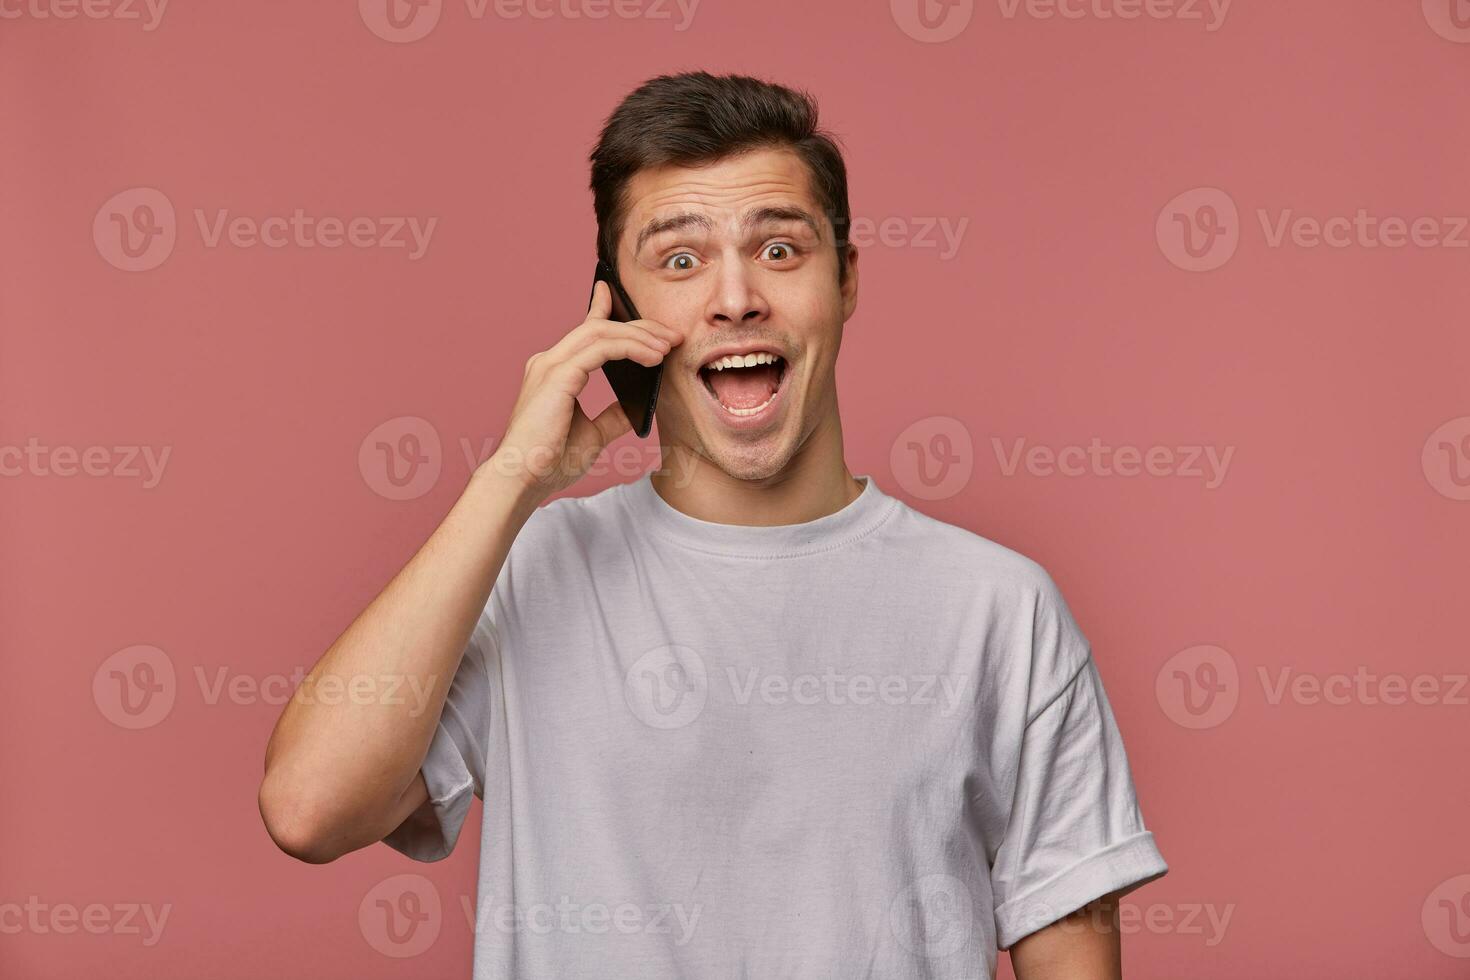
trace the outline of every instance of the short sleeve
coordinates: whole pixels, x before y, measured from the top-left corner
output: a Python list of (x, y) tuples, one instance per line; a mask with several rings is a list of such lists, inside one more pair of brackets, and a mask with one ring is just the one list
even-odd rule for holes
[(383, 840), (391, 847), (416, 861), (433, 862), (447, 857), (455, 846), (473, 795), (483, 798), (487, 747), (496, 687), (491, 678), (498, 675), (499, 637), (488, 607), (479, 618), (453, 678), (439, 721), (421, 768), (428, 790), (428, 800)]
[(1142, 820), (1122, 739), (1088, 644), (1050, 581), (1038, 601), (1033, 636), (1033, 697), (1028, 699), (1028, 718), (1022, 735), (1011, 814), (991, 869), (998, 943), (1003, 949), (1108, 893), (1129, 891), (1165, 874), (1168, 868)]

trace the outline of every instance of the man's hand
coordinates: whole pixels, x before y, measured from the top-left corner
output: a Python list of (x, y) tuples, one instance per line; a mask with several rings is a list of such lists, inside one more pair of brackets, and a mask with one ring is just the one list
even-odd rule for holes
[(1021, 939), (1010, 950), (1011, 961), (1017, 980), (1121, 980), (1121, 948), (1118, 917), (1118, 897), (1110, 893), (1057, 921)]
[(531, 356), (527, 362), (522, 387), (501, 445), (486, 464), (502, 475), (520, 480), (534, 496), (541, 499), (573, 484), (588, 469), (608, 443), (631, 429), (631, 424), (616, 400), (592, 420), (577, 402), (592, 373), (610, 360), (629, 359), (649, 367), (657, 366), (684, 338), (680, 331), (653, 320), (639, 319), (624, 323), (607, 319), (611, 312), (611, 293), (607, 282), (598, 281), (586, 319), (551, 348)]

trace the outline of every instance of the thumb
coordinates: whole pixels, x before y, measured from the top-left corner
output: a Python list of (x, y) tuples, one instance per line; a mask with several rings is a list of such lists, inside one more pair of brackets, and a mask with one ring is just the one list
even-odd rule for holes
[(597, 431), (603, 448), (624, 434), (632, 430), (632, 425), (621, 405), (615, 400), (592, 421)]

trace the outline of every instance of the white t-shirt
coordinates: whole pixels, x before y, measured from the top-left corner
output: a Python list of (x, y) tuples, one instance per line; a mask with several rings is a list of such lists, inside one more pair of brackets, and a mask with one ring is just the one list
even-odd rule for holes
[(880, 490), (873, 478), (846, 508), (808, 523), (770, 527), (723, 526), (686, 516), (659, 497), (647, 476), (589, 497), (558, 499), (537, 510), (516, 539), (458, 669), (423, 768), (431, 799), (385, 841), (411, 858), (433, 862), (451, 853), (473, 796), (483, 798), (474, 978), (990, 978), (998, 950), (1110, 891), (1135, 887), (1168, 871), (1138, 807), (1124, 748), (1087, 643), (1050, 577), (1039, 564), (976, 534), (929, 518)]

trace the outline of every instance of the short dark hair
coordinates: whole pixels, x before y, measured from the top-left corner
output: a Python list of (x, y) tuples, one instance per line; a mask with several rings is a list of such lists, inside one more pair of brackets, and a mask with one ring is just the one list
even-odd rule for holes
[(837, 250), (839, 284), (845, 280), (847, 265), (845, 248), (851, 220), (845, 166), (836, 136), (818, 127), (818, 104), (809, 93), (747, 76), (733, 74), (718, 76), (702, 71), (654, 77), (626, 96), (609, 117), (590, 156), (591, 185), (598, 228), (598, 257), (616, 269), (616, 247), (626, 216), (625, 188), (637, 171), (666, 165), (699, 166), (758, 148), (790, 148), (807, 166), (812, 194), (832, 224)]

